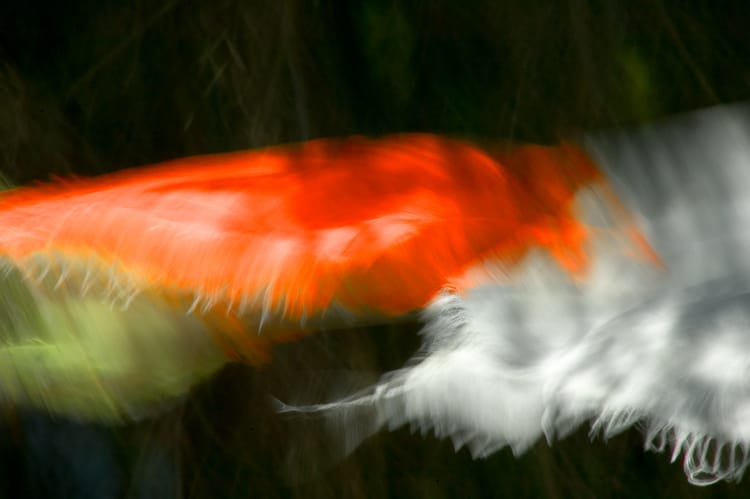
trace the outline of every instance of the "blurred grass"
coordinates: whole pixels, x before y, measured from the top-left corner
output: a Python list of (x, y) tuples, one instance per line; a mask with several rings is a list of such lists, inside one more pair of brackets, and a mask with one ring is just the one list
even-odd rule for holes
[[(310, 0), (259, 1), (139, 0), (73, 0), (69, 2), (5, 2), (0, 7), (0, 170), (16, 183), (45, 178), (52, 173), (92, 174), (183, 155), (239, 149), (322, 136), (422, 131), (545, 142), (585, 130), (643, 123), (664, 115), (750, 97), (749, 15), (745, 3), (656, 0), (466, 1)], [(283, 391), (319, 369), (353, 369), (370, 372), (396, 368), (417, 348), (414, 325), (319, 337), (280, 350), (276, 367), (262, 373), (236, 365), (196, 390), (184, 407), (146, 424), (104, 432), (118, 448), (119, 469), (111, 472), (126, 497), (505, 497), (746, 497), (744, 486), (721, 484), (704, 490), (689, 486), (679, 466), (668, 464), (666, 456), (643, 453), (641, 436), (634, 431), (604, 445), (581, 432), (549, 449), (544, 442), (520, 459), (505, 451), (484, 461), (472, 461), (464, 450), (456, 454), (449, 443), (410, 435), (407, 429), (375, 436), (350, 458), (336, 465), (317, 429), (277, 419), (268, 406), (268, 394)], [(64, 497), (61, 481), (76, 479), (71, 463), (82, 455), (46, 456), (67, 473), (44, 475), (39, 461), (46, 451), (31, 448), (30, 425), (19, 431), (13, 422), (0, 440), (0, 459), (8, 464), (0, 475), (0, 492), (9, 497)], [(47, 422), (59, 431), (72, 431), (64, 423)]]

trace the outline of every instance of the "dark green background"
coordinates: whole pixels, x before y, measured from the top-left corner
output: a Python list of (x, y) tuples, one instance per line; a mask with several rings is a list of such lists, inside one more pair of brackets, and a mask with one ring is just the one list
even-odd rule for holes
[[(76, 0), (53, 2), (4, 0), (0, 6), (0, 170), (16, 184), (46, 178), (51, 174), (93, 174), (184, 155), (240, 149), (323, 136), (428, 131), (477, 138), (551, 142), (582, 131), (633, 125), (688, 110), (750, 98), (750, 9), (745, 2), (635, 0), (605, 1), (321, 1)], [(400, 366), (416, 347), (415, 326), (324, 336), (279, 351), (277, 366), (265, 372), (234, 366), (194, 393), (186, 405), (150, 422), (128, 428), (104, 429), (51, 419), (39, 414), (10, 414), (0, 437), (0, 497), (528, 497), (750, 497), (746, 486), (721, 484), (704, 490), (688, 485), (679, 465), (669, 465), (666, 456), (643, 453), (641, 436), (635, 430), (606, 444), (590, 441), (584, 430), (549, 449), (544, 442), (518, 460), (506, 450), (485, 461), (472, 461), (465, 450), (456, 454), (449, 443), (410, 435), (407, 429), (375, 437), (343, 464), (332, 464), (321, 429), (312, 422), (279, 421), (268, 407), (268, 394), (295, 390), (320, 376), (320, 369), (382, 371)], [(324, 387), (310, 386), (307, 394), (324, 393)]]

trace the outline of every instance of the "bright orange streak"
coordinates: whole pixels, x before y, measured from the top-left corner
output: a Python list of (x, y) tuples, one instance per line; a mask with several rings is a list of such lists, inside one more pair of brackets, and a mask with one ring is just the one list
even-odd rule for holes
[(426, 135), (406, 135), (381, 139), (317, 140), (302, 144), (256, 151), (182, 159), (145, 169), (134, 169), (92, 179), (80, 179), (11, 191), (0, 198), (0, 251), (19, 263), (33, 253), (58, 252), (76, 257), (90, 256), (103, 265), (115, 264), (150, 287), (216, 298), (220, 305), (248, 303), (251, 311), (280, 309), (285, 319), (298, 320), (338, 304), (354, 312), (399, 315), (423, 307), (448, 281), (488, 256), (511, 265), (533, 247), (545, 247), (566, 269), (577, 273), (586, 269), (586, 228), (572, 215), (572, 199), (580, 188), (603, 179), (586, 155), (572, 146), (557, 147), (525, 146), (488, 154), (467, 143)]

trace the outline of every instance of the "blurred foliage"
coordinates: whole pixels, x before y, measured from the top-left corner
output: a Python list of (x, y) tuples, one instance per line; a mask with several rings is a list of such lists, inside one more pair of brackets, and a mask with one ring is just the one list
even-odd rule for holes
[[(750, 97), (750, 14), (745, 2), (654, 0), (485, 0), (412, 0), (283, 0), (273, 1), (127, 0), (9, 1), (0, 4), (0, 170), (16, 183), (67, 173), (92, 174), (184, 155), (240, 149), (323, 136), (428, 131), (483, 138), (548, 142), (583, 131), (643, 123), (674, 113)], [(263, 372), (233, 365), (212, 382), (198, 388), (184, 406), (157, 420), (127, 428), (105, 429), (46, 419), (41, 415), (10, 415), (0, 435), (0, 494), (4, 497), (325, 497), (724, 497), (748, 495), (743, 486), (721, 484), (704, 490), (689, 486), (679, 466), (669, 464), (666, 456), (643, 453), (641, 436), (634, 431), (604, 445), (581, 432), (549, 449), (544, 442), (518, 460), (507, 450), (485, 461), (472, 461), (465, 451), (454, 453), (450, 443), (410, 435), (407, 429), (375, 436), (350, 458), (338, 463), (315, 424), (275, 418), (267, 399), (326, 370), (381, 372), (401, 365), (418, 345), (414, 326), (317, 337), (279, 350), (277, 364)], [(312, 387), (309, 394), (324, 394), (324, 387)]]

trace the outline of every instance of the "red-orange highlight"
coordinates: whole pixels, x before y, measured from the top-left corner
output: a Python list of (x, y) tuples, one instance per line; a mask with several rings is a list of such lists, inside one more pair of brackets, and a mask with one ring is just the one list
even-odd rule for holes
[(263, 150), (184, 159), (92, 179), (78, 179), (11, 191), (0, 197), (0, 252), (19, 262), (33, 253), (49, 252), (92, 257), (99, 265), (114, 263), (150, 286), (208, 297), (224, 303), (278, 311), (291, 321), (318, 312), (336, 303), (352, 311), (398, 315), (423, 307), (449, 280), (489, 256), (512, 265), (532, 247), (545, 247), (568, 271), (581, 273), (587, 264), (583, 246), (588, 232), (572, 213), (572, 199), (580, 188), (601, 180), (601, 174), (583, 152), (571, 146), (554, 147), (522, 146), (489, 154), (468, 143), (427, 135), (405, 135), (379, 139), (320, 140)]

